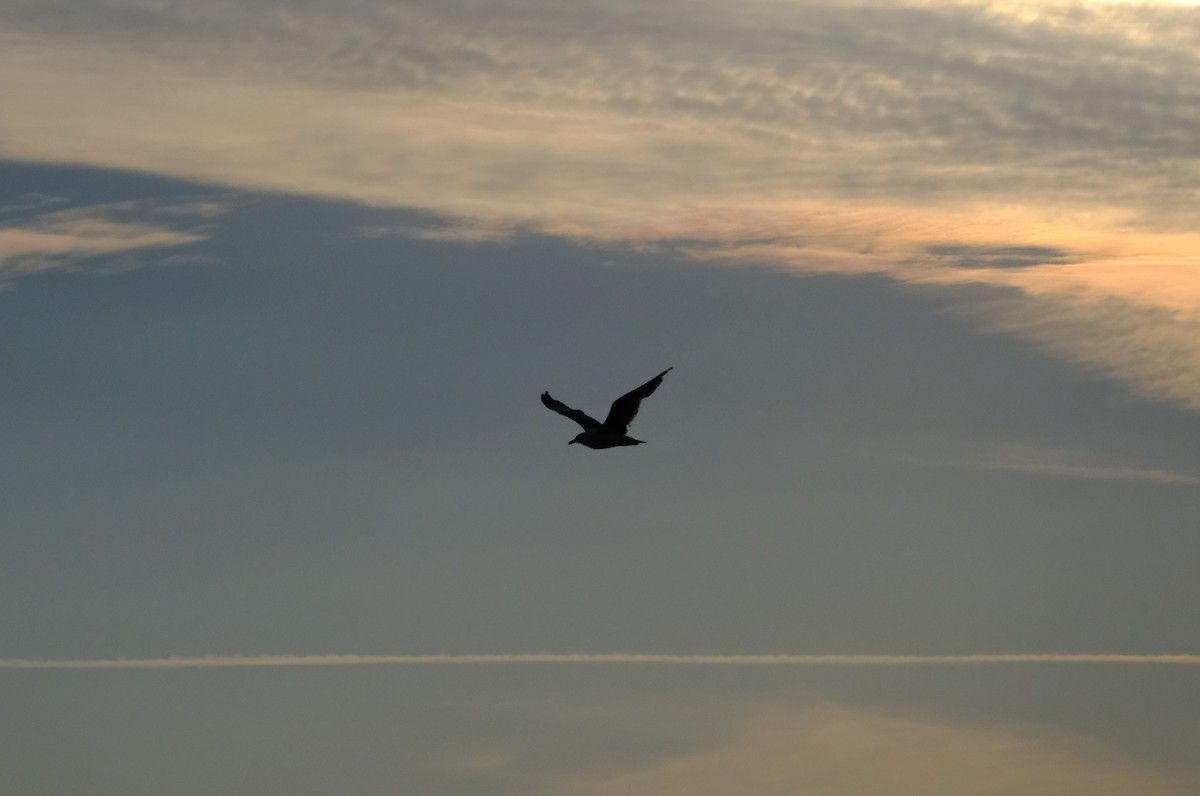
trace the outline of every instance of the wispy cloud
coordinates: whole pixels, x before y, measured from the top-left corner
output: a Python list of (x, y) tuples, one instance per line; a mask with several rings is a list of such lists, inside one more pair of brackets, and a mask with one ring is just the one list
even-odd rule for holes
[(1009, 472), (1093, 480), (1178, 486), (1200, 486), (1200, 475), (1161, 468), (1136, 467), (1111, 463), (1088, 462), (1059, 451), (1021, 446), (1007, 446), (993, 456), (975, 459), (935, 459), (905, 458), (907, 462), (922, 466), (956, 468), (1002, 472)]
[[(1164, 399), (1194, 410), (1200, 410), (1200, 303), (1186, 311), (1163, 305), (1186, 300), (1200, 278), (1190, 263), (1179, 263), (1175, 275), (1176, 291), (1165, 289), (1152, 300), (1130, 299), (1083, 288), (1072, 291), (997, 295), (964, 309), (967, 315), (985, 330), (1022, 336), (1050, 354), (1128, 384), (1133, 392), (1152, 398)], [(1127, 267), (1135, 282), (1138, 266), (1130, 262)]]
[(153, 658), (66, 659), (0, 659), (0, 669), (172, 669), (249, 667), (401, 666), (460, 665), (567, 664), (673, 665), (728, 666), (901, 666), (1035, 664), (1155, 664), (1200, 665), (1200, 654), (1178, 653), (1147, 654), (1099, 653), (992, 653), (952, 655), (680, 655), (646, 653), (530, 653), (519, 654), (356, 655), (352, 654), (169, 657)]
[(0, 287), (22, 276), (45, 271), (71, 268), (88, 259), (105, 255), (126, 254), (136, 251), (174, 247), (203, 240), (205, 235), (197, 229), (181, 229), (162, 223), (196, 216), (209, 217), (214, 211), (211, 203), (162, 206), (133, 203), (104, 204), (31, 214), (17, 211), (39, 210), (51, 202), (33, 200), (7, 208), (17, 215), (0, 223)]

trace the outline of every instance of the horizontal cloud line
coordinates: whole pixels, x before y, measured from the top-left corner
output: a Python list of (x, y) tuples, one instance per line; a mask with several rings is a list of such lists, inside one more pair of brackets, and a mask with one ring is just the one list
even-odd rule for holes
[(150, 658), (68, 659), (0, 659), (0, 669), (162, 669), (311, 666), (400, 665), (566, 664), (613, 664), (799, 666), (1021, 664), (1157, 664), (1200, 665), (1200, 654), (1019, 653), (939, 655), (684, 655), (641, 653), (533, 653), (529, 654), (436, 654), (414, 655), (362, 655), (350, 654), (168, 657)]
[(913, 457), (901, 457), (901, 461), (924, 467), (957, 468), (997, 472), (1012, 472), (1096, 480), (1149, 483), (1171, 486), (1200, 486), (1200, 475), (1191, 473), (1160, 469), (1080, 464), (1036, 458), (1025, 460), (1009, 457), (1003, 457), (987, 460), (938, 460)]

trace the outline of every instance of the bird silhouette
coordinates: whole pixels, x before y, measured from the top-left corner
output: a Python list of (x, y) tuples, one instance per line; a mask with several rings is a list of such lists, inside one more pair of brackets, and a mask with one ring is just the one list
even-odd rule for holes
[(637, 414), (642, 400), (652, 394), (662, 382), (663, 378), (672, 368), (668, 368), (644, 384), (630, 391), (613, 401), (606, 419), (601, 423), (580, 410), (571, 408), (551, 397), (548, 392), (541, 393), (541, 401), (548, 408), (578, 423), (584, 430), (571, 440), (568, 444), (578, 443), (590, 448), (597, 449), (644, 444), (644, 441), (627, 436), (628, 427)]

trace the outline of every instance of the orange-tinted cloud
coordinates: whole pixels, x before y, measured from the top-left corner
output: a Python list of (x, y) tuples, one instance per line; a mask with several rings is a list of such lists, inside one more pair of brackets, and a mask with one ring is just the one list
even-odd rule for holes
[(684, 796), (712, 796), (749, 792), (763, 796), (853, 796), (878, 793), (900, 796), (951, 793), (960, 796), (1183, 796), (1194, 791), (1200, 779), (1196, 771), (1171, 771), (1116, 758), (1107, 750), (1037, 729), (960, 724), (827, 708), (795, 715), (772, 710), (749, 720), (722, 744), (644, 765), (636, 770), (596, 777), (586, 782), (563, 783), (561, 792), (578, 796)]

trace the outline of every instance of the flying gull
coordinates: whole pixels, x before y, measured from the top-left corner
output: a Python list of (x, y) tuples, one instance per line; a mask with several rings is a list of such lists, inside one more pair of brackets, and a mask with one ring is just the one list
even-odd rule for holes
[(601, 423), (580, 410), (573, 409), (551, 397), (548, 392), (541, 393), (541, 401), (548, 408), (578, 423), (584, 430), (567, 444), (578, 443), (590, 448), (599, 449), (621, 446), (629, 446), (645, 443), (627, 435), (628, 427), (637, 414), (641, 401), (653, 393), (661, 383), (663, 377), (673, 368), (669, 368), (647, 382), (613, 401), (606, 419)]

